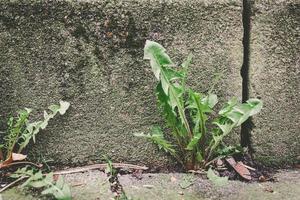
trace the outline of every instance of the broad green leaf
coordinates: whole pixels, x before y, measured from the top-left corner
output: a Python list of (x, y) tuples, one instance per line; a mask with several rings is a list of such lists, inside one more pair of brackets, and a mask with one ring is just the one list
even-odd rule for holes
[(152, 68), (154, 74), (156, 78), (160, 81), (161, 87), (168, 98), (168, 103), (172, 109), (175, 114), (177, 111), (179, 115), (180, 123), (183, 124), (189, 135), (191, 138), (192, 134), (189, 125), (185, 115), (185, 111), (184, 102), (182, 98), (184, 90), (182, 86), (177, 84), (174, 80), (178, 80), (179, 82), (184, 79), (185, 74), (170, 68), (170, 66), (174, 66), (174, 65), (169, 56), (164, 52), (166, 51), (160, 44), (151, 41), (147, 41), (144, 50), (144, 59), (150, 60), (150, 64)]
[(165, 66), (173, 65), (173, 64), (170, 58), (165, 52), (166, 51), (164, 47), (157, 43), (152, 41), (147, 40), (144, 49), (144, 59), (150, 60), (150, 63), (155, 76), (159, 81), (160, 79), (160, 75), (161, 69), (164, 65)]
[(201, 134), (197, 134), (199, 135), (196, 135), (191, 139), (186, 148), (188, 150), (194, 150), (197, 146), (199, 143), (200, 137), (201, 139)]
[(220, 186), (218, 187), (224, 186), (228, 184), (228, 177), (221, 177), (217, 176), (211, 168), (209, 168), (209, 170), (207, 172), (207, 176), (210, 181), (217, 186)]

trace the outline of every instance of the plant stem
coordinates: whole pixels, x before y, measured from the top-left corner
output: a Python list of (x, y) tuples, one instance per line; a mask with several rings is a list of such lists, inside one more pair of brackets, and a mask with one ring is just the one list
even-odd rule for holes
[[(190, 138), (194, 137), (193, 136), (189, 126), (188, 120), (186, 118), (184, 111), (184, 107), (182, 106), (182, 102), (180, 102), (178, 98), (175, 98), (174, 98), (176, 102), (178, 109), (179, 114), (183, 120), (183, 123), (188, 133)], [(174, 90), (173, 86), (167, 78), (165, 79), (166, 81), (169, 85), (169, 92), (175, 97), (176, 97), (176, 95), (173, 90)], [(162, 69), (161, 72), (165, 78), (166, 77), (167, 77), (165, 73), (164, 73)], [(167, 96), (169, 95), (167, 94), (166, 94)]]
[(203, 157), (205, 153), (205, 148), (206, 136), (205, 121), (204, 117), (204, 113), (202, 111), (199, 99), (198, 98), (194, 98), (196, 102), (198, 108), (200, 121), (200, 130), (201, 130), (200, 132), (202, 133), (200, 141), (200, 146)]

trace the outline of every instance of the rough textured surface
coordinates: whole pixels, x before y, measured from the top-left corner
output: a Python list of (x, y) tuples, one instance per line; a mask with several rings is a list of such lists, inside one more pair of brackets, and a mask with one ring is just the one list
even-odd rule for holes
[(48, 159), (53, 159), (55, 164), (81, 164), (100, 160), (103, 155), (107, 155), (117, 162), (127, 162), (147, 165), (151, 167), (165, 167), (170, 165), (168, 159), (151, 144), (139, 138), (135, 138), (131, 133), (145, 131), (154, 124), (162, 122), (157, 108), (154, 93), (155, 81), (148, 63), (143, 61), (143, 47), (146, 39), (156, 40), (166, 47), (176, 62), (182, 61), (190, 52), (195, 55), (194, 63), (190, 70), (189, 84), (200, 91), (206, 91), (211, 85), (211, 78), (217, 72), (224, 72), (224, 76), (218, 85), (217, 90), (222, 102), (234, 95), (241, 96), (241, 79), (239, 70), (242, 64), (242, 15), (241, 2), (237, 0), (219, 1), (190, 0), (160, 1), (137, 0), (117, 1), (48, 1), (44, 0), (36, 1), (31, 0), (15, 1), (0, 0), (0, 78), (1, 122), (5, 122), (8, 114), (26, 106), (40, 112), (49, 105), (62, 99), (71, 102), (71, 107), (67, 114), (52, 122), (47, 130), (40, 134), (32, 152), (37, 158), (41, 155)]
[(282, 165), (297, 162), (297, 155), (299, 163), (300, 143), (300, 71), (300, 61), (299, 57), (300, 49), (299, 29), (300, 25), (300, 1), (278, 1), (278, 3), (270, 3), (270, 1), (258, 1), (253, 5), (252, 28), (251, 34), (250, 81), (250, 96), (259, 97), (264, 101), (264, 107), (262, 111), (259, 115), (254, 117), (253, 144), (256, 159), (266, 164), (277, 164)]
[[(156, 199), (161, 200), (229, 200), (280, 200), (284, 199), (295, 200), (299, 200), (300, 190), (300, 171), (281, 171), (274, 175), (278, 182), (252, 183), (248, 183), (236, 181), (229, 181), (227, 185), (220, 187), (214, 186), (210, 181), (191, 174), (143, 174), (142, 179), (138, 180), (130, 175), (121, 176), (119, 179), (128, 197), (133, 199), (150, 200)], [(108, 199), (113, 198), (113, 195), (109, 189), (109, 184), (107, 181), (107, 176), (102, 172), (94, 171), (78, 174), (70, 174), (65, 176), (65, 179), (70, 186), (72, 186), (72, 196), (74, 200), (87, 200)], [(20, 189), (14, 188), (7, 191), (2, 195), (3, 200), (36, 200), (40, 198), (22, 193)]]

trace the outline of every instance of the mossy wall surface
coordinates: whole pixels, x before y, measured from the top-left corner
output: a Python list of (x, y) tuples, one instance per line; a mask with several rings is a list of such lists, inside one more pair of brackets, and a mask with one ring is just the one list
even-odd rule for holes
[(253, 118), (255, 126), (252, 132), (253, 136), (253, 146), (256, 153), (254, 154), (256, 159), (267, 164), (287, 165), (300, 161), (300, 64), (299, 56), (300, 50), (300, 41), (299, 37), (300, 27), (300, 1), (285, 1), (256, 1), (253, 5), (252, 28), (251, 32), (250, 81), (250, 96), (259, 97), (264, 100), (264, 107), (261, 113)]
[(156, 147), (143, 139), (134, 137), (133, 132), (146, 132), (152, 125), (163, 122), (157, 109), (154, 88), (156, 83), (148, 62), (143, 61), (143, 47), (146, 39), (154, 40), (164, 45), (176, 63), (180, 63), (189, 53), (193, 53), (195, 58), (189, 72), (190, 78), (188, 82), (195, 90), (206, 91), (212, 84), (212, 78), (215, 73), (223, 72), (224, 76), (217, 86), (217, 92), (220, 96), (220, 101), (223, 102), (233, 95), (241, 98), (242, 83), (240, 73), (243, 57), (242, 38), (243, 34), (241, 1), (237, 0), (220, 1), (188, 0), (161, 1), (157, 0), (97, 1), (66, 1), (0, 0), (0, 104), (0, 119), (3, 124), (9, 114), (25, 106), (33, 109), (39, 114), (49, 105), (62, 99), (71, 102), (71, 107), (67, 114), (52, 121), (49, 127), (39, 135), (37, 142), (32, 148), (31, 155), (38, 159), (41, 155), (47, 159), (53, 159), (53, 164), (76, 165), (99, 161), (103, 155), (108, 155), (116, 162), (144, 164), (157, 169), (165, 168), (172, 165), (169, 158), (158, 151)]

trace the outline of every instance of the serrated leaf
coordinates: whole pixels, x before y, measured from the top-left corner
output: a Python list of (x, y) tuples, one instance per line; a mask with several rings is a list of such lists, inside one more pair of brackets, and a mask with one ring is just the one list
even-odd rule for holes
[(223, 135), (227, 135), (233, 128), (233, 126), (232, 125), (228, 123), (224, 124), (220, 124), (219, 122), (214, 122), (212, 123), (216, 125), (222, 130), (223, 134)]
[(230, 100), (229, 100), (219, 112), (219, 115), (223, 115), (232, 110), (232, 109), (238, 102), (236, 97), (234, 97)]
[(188, 150), (194, 150), (197, 146), (201, 137), (201, 135), (199, 134), (197, 135), (196, 135), (191, 139), (186, 148)]
[(217, 186), (220, 186), (218, 187), (224, 186), (228, 184), (228, 177), (221, 177), (217, 176), (211, 168), (209, 168), (209, 170), (207, 172), (207, 176), (210, 181)]
[(218, 99), (217, 95), (213, 94), (209, 94), (209, 95), (202, 99), (201, 102), (203, 104), (207, 104), (211, 109), (215, 107), (214, 106), (218, 103)]
[(175, 155), (176, 153), (176, 152), (172, 144), (164, 138), (163, 133), (160, 127), (158, 126), (153, 126), (151, 130), (151, 134), (137, 133), (133, 134), (136, 136), (139, 137), (144, 137), (149, 139), (159, 147), (159, 149), (161, 149), (168, 153), (172, 154), (170, 155)]
[(35, 181), (30, 181), (26, 186), (34, 187), (35, 188), (39, 188), (47, 186), (47, 182), (46, 184), (43, 180), (39, 180)]
[(58, 112), (62, 115), (65, 114), (66, 110), (69, 108), (70, 104), (70, 103), (64, 101), (60, 101), (60, 105), (52, 105), (48, 107), (51, 112), (49, 113), (46, 112), (48, 111), (44, 111), (44, 116), (43, 114), (44, 119), (41, 121), (39, 121), (31, 123), (27, 123), (26, 126), (26, 130), (18, 139), (19, 148), (18, 153), (20, 153), (29, 143), (31, 139), (32, 139), (35, 144), (36, 140), (36, 136), (42, 128), (43, 131), (48, 125), (49, 121), (49, 120), (55, 117)]
[(248, 101), (247, 99), (247, 103), (251, 106), (250, 116), (252, 116), (260, 112), (263, 106), (263, 102), (261, 100), (257, 99), (249, 99)]
[(52, 104), (54, 105), (51, 105), (47, 108), (53, 112), (51, 113), (57, 113), (59, 111), (60, 107), (60, 105)]
[(15, 173), (11, 175), (11, 177), (16, 178), (26, 176), (30, 177), (21, 185), (21, 187), (38, 188), (44, 188), (43, 192), (42, 190), (42, 195), (53, 195), (56, 199), (61, 200), (71, 200), (71, 193), (70, 189), (66, 183), (64, 181), (62, 177), (59, 177), (57, 181), (55, 182), (53, 178), (53, 174), (52, 172), (46, 175), (42, 174), (41, 170), (37, 171), (39, 172), (34, 173), (33, 170), (29, 170), (26, 168), (21, 168), (23, 169), (18, 169)]
[(60, 106), (59, 113), (62, 115), (64, 115), (67, 110), (69, 109), (70, 105), (70, 103), (65, 101), (60, 101)]

